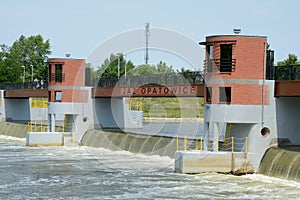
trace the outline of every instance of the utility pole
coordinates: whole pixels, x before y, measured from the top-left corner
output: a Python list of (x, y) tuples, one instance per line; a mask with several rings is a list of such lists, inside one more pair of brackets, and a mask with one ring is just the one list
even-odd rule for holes
[(117, 54), (118, 58), (118, 81), (120, 77), (120, 54)]
[(146, 23), (145, 30), (146, 44), (146, 48), (145, 59), (145, 63), (147, 66), (149, 58), (148, 51), (148, 43), (149, 41), (148, 40), (150, 36), (149, 25), (149, 23)]

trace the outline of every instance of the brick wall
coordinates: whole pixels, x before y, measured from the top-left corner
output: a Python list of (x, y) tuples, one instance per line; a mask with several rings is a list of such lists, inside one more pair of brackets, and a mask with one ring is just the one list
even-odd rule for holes
[[(218, 82), (223, 79), (225, 84), (207, 84), (206, 87), (212, 87), (211, 102), (205, 102), (215, 104), (220, 103), (219, 98), (219, 87), (231, 87), (231, 100), (230, 104), (253, 105), (262, 105), (262, 85), (257, 81), (257, 84), (250, 84), (246, 82), (253, 82), (253, 80), (263, 80), (265, 75), (264, 74), (265, 45), (267, 42), (267, 37), (234, 35), (229, 35), (225, 36), (210, 36), (206, 38), (206, 49), (208, 50), (210, 45), (213, 45), (213, 54), (212, 59), (220, 59), (220, 44), (228, 44), (232, 45), (232, 59), (236, 60), (235, 70), (228, 72), (221, 72), (218, 70), (206, 71), (205, 78), (207, 79), (207, 83), (209, 79), (216, 80), (220, 80)], [(269, 104), (269, 97), (270, 91), (268, 86), (265, 86), (264, 91), (264, 104)], [(235, 84), (226, 84), (231, 79), (236, 79)], [(245, 85), (241, 83), (245, 81)], [(208, 59), (209, 55), (205, 58)]]
[[(80, 87), (85, 85), (85, 59), (63, 59), (57, 58), (59, 59), (49, 59), (49, 74), (48, 78), (49, 82), (49, 90), (48, 97), (50, 102), (55, 102), (55, 91), (62, 92), (62, 98), (60, 102), (87, 102), (87, 91), (81, 90)], [(55, 74), (55, 64), (62, 64), (62, 72), (64, 79), (60, 82), (55, 81), (51, 75), (51, 74)]]
[[(267, 41), (266, 37), (239, 36), (237, 36), (231, 36), (227, 36), (207, 37), (206, 42), (211, 43), (214, 47), (214, 52), (213, 59), (220, 59), (220, 44), (233, 44), (232, 59), (236, 59), (236, 63), (235, 72), (229, 73), (224, 73), (216, 72), (205, 74), (209, 77), (214, 78), (216, 77), (221, 78), (227, 78), (258, 79), (262, 79), (264, 72), (264, 45)], [(235, 41), (236, 42), (224, 42), (227, 41)]]
[[(205, 103), (209, 103), (216, 104), (222, 103), (219, 100), (219, 88), (222, 87), (231, 87), (231, 100), (230, 104), (251, 105), (261, 105), (262, 103), (262, 85), (254, 84), (223, 84), (225, 85), (217, 84), (213, 84), (209, 85), (206, 85), (206, 87), (212, 87), (211, 102), (207, 102), (205, 97)], [(264, 103), (265, 105), (269, 105), (269, 98), (270, 90), (268, 85), (264, 85)], [(205, 95), (207, 95), (206, 92), (205, 90)]]

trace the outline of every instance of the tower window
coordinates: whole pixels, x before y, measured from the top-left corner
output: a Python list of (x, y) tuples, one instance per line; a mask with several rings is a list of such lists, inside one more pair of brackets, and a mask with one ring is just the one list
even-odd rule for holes
[(58, 82), (62, 82), (63, 78), (62, 69), (62, 64), (55, 64), (55, 81)]
[(55, 91), (55, 101), (62, 101), (62, 91)]
[(212, 94), (212, 87), (206, 87), (206, 103), (211, 103), (211, 102), (212, 98), (211, 100)]
[(232, 45), (230, 44), (221, 44), (220, 47), (220, 72), (232, 72)]
[(231, 101), (231, 87), (220, 87), (219, 90), (219, 102), (222, 103), (230, 103)]
[(207, 59), (206, 68), (207, 72), (212, 72), (213, 68), (213, 59), (214, 49), (213, 45), (209, 45), (208, 47), (207, 45)]

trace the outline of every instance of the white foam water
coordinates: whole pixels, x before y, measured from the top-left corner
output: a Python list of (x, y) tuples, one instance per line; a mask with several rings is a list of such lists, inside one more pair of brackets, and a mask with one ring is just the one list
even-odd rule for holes
[(299, 195), (300, 184), (296, 182), (266, 177), (261, 175), (252, 175), (238, 176), (226, 175), (215, 173), (205, 173), (197, 175), (186, 175), (173, 173), (173, 168), (174, 160), (168, 157), (154, 156), (149, 156), (141, 154), (136, 154), (124, 151), (113, 151), (101, 148), (79, 147), (28, 147), (12, 139), (0, 137), (0, 178), (0, 199), (121, 199), (297, 199)]

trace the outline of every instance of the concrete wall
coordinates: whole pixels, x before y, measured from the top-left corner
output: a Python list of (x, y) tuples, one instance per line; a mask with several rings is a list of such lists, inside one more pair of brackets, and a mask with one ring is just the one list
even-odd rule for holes
[[(258, 169), (260, 161), (265, 151), (269, 147), (272, 140), (279, 137), (277, 132), (276, 111), (276, 107), (275, 100), (273, 92), (269, 92), (269, 96), (264, 97), (268, 99), (268, 104), (260, 105), (242, 105), (220, 104), (205, 104), (205, 116), (204, 120), (206, 124), (206, 137), (214, 140), (216, 137), (219, 138), (226, 132), (220, 127), (226, 123), (232, 123), (232, 127), (230, 135), (239, 138), (248, 137), (248, 141), (249, 151), (250, 152), (257, 155), (249, 158), (254, 165), (256, 171)], [(263, 136), (261, 133), (261, 129), (266, 126), (270, 131), (270, 135)], [(274, 81), (266, 81), (265, 83), (270, 89), (270, 91), (274, 91)], [(216, 147), (216, 142), (215, 140), (213, 146)], [(261, 81), (260, 84), (264, 84)]]
[(299, 127), (300, 119), (300, 97), (278, 97), (280, 98), (276, 98), (276, 117), (277, 121), (278, 137), (283, 138), (289, 138), (292, 143), (300, 144), (300, 131)]
[[(47, 121), (48, 115), (48, 105), (47, 107), (48, 102), (46, 101), (49, 99), (43, 98), (29, 98), (30, 108), (30, 115), (31, 121), (43, 121), (43, 122)], [(40, 103), (39, 105), (33, 105), (32, 102), (33, 101)]]
[(62, 132), (57, 132), (53, 133), (47, 132), (28, 132), (26, 135), (26, 146), (36, 147), (37, 146), (63, 146), (64, 144), (64, 137)]
[[(113, 119), (112, 113), (111, 110), (111, 103), (109, 98), (96, 98), (94, 99), (93, 100), (94, 118), (94, 123), (96, 127), (112, 127), (116, 126), (116, 122)], [(106, 112), (106, 115), (103, 115), (103, 112)]]
[(30, 111), (30, 106), (29, 99), (5, 99), (5, 108), (6, 120), (12, 120), (29, 121), (31, 120)]
[[(87, 100), (87, 102), (78, 103), (78, 102), (73, 103), (69, 102), (49, 102), (48, 112), (49, 116), (48, 115), (49, 124), (48, 124), (51, 128), (51, 121), (55, 118), (56, 123), (63, 123), (60, 121), (64, 120), (64, 116), (66, 115), (71, 116), (73, 117), (74, 127), (73, 141), (75, 141), (79, 142), (83, 134), (89, 129), (93, 129), (94, 127), (94, 118), (93, 114), (94, 110), (93, 105), (93, 101), (90, 97), (91, 97), (91, 88), (86, 86), (85, 91), (89, 97)], [(54, 115), (56, 117), (52, 117), (53, 119), (50, 118)], [(60, 125), (62, 124), (58, 124), (56, 125)]]
[(45, 121), (47, 120), (47, 116), (48, 110), (47, 105), (35, 105), (35, 107), (31, 105), (31, 101), (33, 100), (37, 100), (42, 101), (43, 98), (15, 99), (4, 98), (4, 92), (2, 89), (0, 92), (0, 121), (10, 120), (15, 121), (13, 120), (20, 121)]
[(5, 104), (4, 95), (4, 91), (2, 90), (0, 90), (0, 122), (3, 121), (5, 121), (6, 117), (5, 110)]
[(118, 127), (123, 128), (124, 126), (124, 111), (123, 98), (95, 98), (94, 101), (94, 109), (95, 121), (95, 125), (99, 125), (102, 127), (112, 127), (116, 128)]
[(143, 125), (143, 112), (141, 111), (130, 111), (129, 108), (129, 103), (128, 99), (124, 98), (95, 98), (94, 100), (94, 104), (95, 126), (99, 126), (109, 128), (141, 128)]
[(218, 152), (196, 151), (177, 151), (175, 154), (175, 172), (182, 173), (199, 173), (212, 172), (229, 173), (238, 174), (253, 173), (254, 169), (252, 163), (248, 159), (248, 155), (241, 152), (237, 152), (233, 153), (229, 152)]

